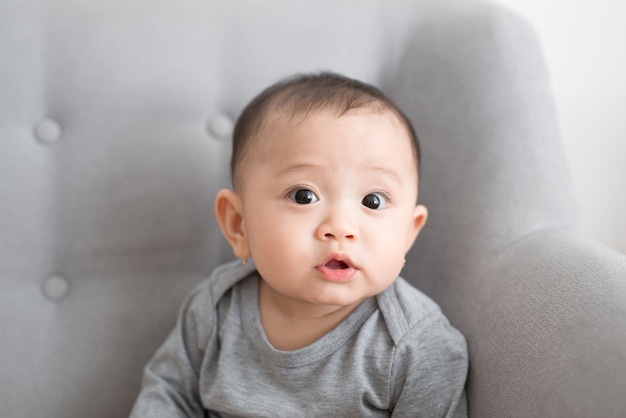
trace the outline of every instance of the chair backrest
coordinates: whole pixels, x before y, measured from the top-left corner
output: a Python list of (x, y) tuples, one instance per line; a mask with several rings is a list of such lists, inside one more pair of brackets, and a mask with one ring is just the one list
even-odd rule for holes
[[(213, 219), (213, 195), (227, 184), (232, 123), (248, 100), (264, 87), (291, 73), (332, 70), (378, 85), (400, 104), (415, 124), (424, 148), (421, 200), (430, 208), (430, 220), (409, 258), (404, 275), (439, 302), (455, 325), (467, 334), (472, 349), (481, 342), (480, 328), (467, 322), (481, 297), (474, 295), (479, 275), (490, 259), (510, 243), (540, 227), (571, 224), (575, 217), (545, 72), (533, 33), (516, 17), (490, 4), (449, 0), (369, 0), (167, 1), (161, 0), (84, 2), (69, 0), (10, 0), (0, 3), (0, 370), (0, 403), (3, 417), (121, 417), (127, 414), (138, 390), (143, 366), (169, 331), (183, 297), (217, 264), (232, 257)], [(480, 390), (474, 390), (469, 404), (480, 401)]]

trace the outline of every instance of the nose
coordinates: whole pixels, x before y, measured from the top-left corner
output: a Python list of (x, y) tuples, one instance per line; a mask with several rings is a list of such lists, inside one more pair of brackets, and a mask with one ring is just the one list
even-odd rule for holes
[(327, 215), (320, 224), (317, 233), (318, 239), (323, 241), (332, 240), (353, 240), (357, 238), (357, 223), (354, 214), (350, 214), (348, 210), (335, 210)]

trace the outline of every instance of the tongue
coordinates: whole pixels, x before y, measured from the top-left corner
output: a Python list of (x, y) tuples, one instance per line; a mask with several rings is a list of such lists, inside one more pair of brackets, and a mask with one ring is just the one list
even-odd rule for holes
[(349, 267), (345, 262), (337, 260), (332, 260), (327, 263), (326, 262), (326, 267), (330, 269), (346, 269)]

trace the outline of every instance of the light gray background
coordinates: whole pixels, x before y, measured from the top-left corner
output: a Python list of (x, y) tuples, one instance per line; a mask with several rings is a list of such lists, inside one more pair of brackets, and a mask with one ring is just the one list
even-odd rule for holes
[(618, 0), (495, 0), (500, 3), (516, 10), (532, 22), (539, 36), (545, 54), (552, 80), (552, 87), (557, 105), (563, 139), (568, 156), (576, 193), (580, 204), (583, 226), (588, 235), (621, 252), (626, 254), (626, 133), (626, 50), (624, 43), (626, 36), (626, 2)]

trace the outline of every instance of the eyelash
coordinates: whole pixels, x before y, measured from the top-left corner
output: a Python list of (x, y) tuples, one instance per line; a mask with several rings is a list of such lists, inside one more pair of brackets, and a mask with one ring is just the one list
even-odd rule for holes
[[(361, 204), (369, 209), (374, 210), (381, 210), (387, 208), (392, 202), (392, 200), (388, 193), (387, 193), (383, 191), (373, 191), (368, 193), (362, 198)], [(384, 200), (384, 205), (381, 207), (373, 208), (369, 208), (371, 207), (365, 205), (365, 199), (371, 195), (380, 195)]]
[[(310, 188), (306, 186), (296, 186), (292, 188), (286, 193), (286, 197), (295, 203), (301, 205), (310, 204), (319, 201), (319, 196)], [(301, 191), (304, 191), (309, 192), (313, 195), (315, 200), (313, 201), (308, 202), (304, 203), (299, 203), (296, 199), (296, 194)]]

